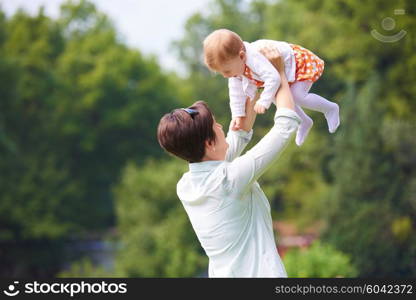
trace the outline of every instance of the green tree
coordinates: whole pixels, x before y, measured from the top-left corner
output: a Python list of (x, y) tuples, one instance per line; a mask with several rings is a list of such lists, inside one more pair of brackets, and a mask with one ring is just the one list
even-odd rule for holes
[(179, 101), (173, 85), (154, 60), (147, 60), (137, 51), (129, 49), (118, 41), (116, 32), (106, 17), (100, 13), (88, 2), (81, 1), (80, 6), (64, 5), (61, 22), (64, 26), (63, 30), (66, 37), (66, 47), (57, 61), (56, 72), (63, 80), (55, 96), (57, 103), (55, 120), (60, 123), (60, 143), (64, 146), (66, 158), (71, 161), (71, 174), (86, 183), (85, 198), (89, 199), (90, 207), (94, 207), (96, 218), (92, 219), (87, 216), (83, 221), (91, 227), (111, 224), (113, 216), (112, 200), (109, 188), (118, 178), (120, 169), (129, 158), (134, 159), (139, 163), (149, 156), (157, 156), (162, 153), (154, 135), (159, 117), (168, 110), (179, 105)]
[(349, 256), (337, 250), (330, 245), (321, 243), (316, 241), (307, 249), (297, 249), (289, 250), (285, 255), (283, 259), (286, 270), (289, 277), (304, 278), (312, 277), (313, 278), (318, 278), (322, 277), (326, 278), (337, 277), (354, 277), (358, 274), (357, 270), (351, 262), (351, 260)]
[[(3, 201), (5, 218), (13, 218), (8, 209), (14, 205), (17, 212), (21, 206), (24, 211), (14, 222), (19, 223), (31, 205), (27, 205), (27, 201), (55, 215), (59, 226), (43, 226), (45, 233), (39, 236), (49, 236), (48, 231), (56, 231), (61, 225), (69, 229), (65, 222), (73, 223), (78, 228), (102, 228), (110, 224), (113, 217), (110, 186), (118, 177), (119, 170), (128, 158), (141, 162), (148, 156), (162, 154), (154, 134), (159, 116), (170, 108), (177, 107), (179, 102), (170, 79), (160, 69), (155, 60), (149, 60), (117, 41), (116, 31), (106, 17), (96, 10), (92, 3), (81, 1), (77, 5), (70, 2), (63, 5), (61, 19), (52, 20), (41, 12), (33, 18), (20, 11), (9, 20), (0, 19), (7, 24), (2, 29), (0, 71), (2, 75), (2, 93), (0, 127), (0, 137), (2, 149), (2, 174), (7, 174), (1, 179), (3, 199), (11, 199)], [(22, 223), (27, 223), (29, 232), (35, 230), (37, 225), (30, 223), (30, 217)], [(37, 223), (48, 220), (32, 210)], [(53, 207), (46, 198), (62, 197), (57, 201)], [(79, 215), (78, 211), (90, 211), (96, 216), (92, 219), (90, 213)], [(60, 193), (55, 192), (58, 186), (62, 187)], [(21, 232), (10, 233), (21, 237)], [(65, 185), (72, 186), (68, 190)]]
[[(386, 1), (380, 0), (359, 2), (348, 0), (314, 0), (306, 1), (287, 0), (273, 2), (267, 10), (266, 20), (266, 29), (268, 36), (288, 41), (302, 45), (314, 51), (327, 62), (323, 78), (318, 81), (319, 86), (324, 86), (327, 91), (345, 89), (345, 83), (351, 80), (361, 84), (376, 70), (383, 76), (383, 83), (382, 87), (384, 99), (390, 107), (389, 113), (404, 118), (412, 118), (412, 112), (416, 110), (413, 98), (416, 93), (415, 87), (411, 82), (416, 77), (415, 58), (414, 49), (416, 45), (416, 41), (414, 37), (408, 34), (403, 38), (394, 43), (384, 43), (374, 38), (370, 31), (375, 30), (387, 36), (391, 36), (402, 29), (409, 33), (415, 30), (416, 3), (412, 0)], [(390, 32), (382, 28), (382, 21), (387, 17), (394, 18), (395, 28)], [(395, 15), (395, 8), (404, 10), (404, 15)], [(306, 27), (305, 24), (314, 24)], [(340, 80), (343, 85), (339, 86)]]
[[(56, 258), (67, 259), (63, 252), (62, 239), (74, 239), (88, 236), (91, 232), (103, 231), (114, 225), (114, 210), (111, 191), (111, 185), (119, 179), (121, 169), (129, 159), (142, 164), (146, 158), (160, 156), (162, 152), (156, 140), (155, 133), (158, 120), (163, 113), (180, 105), (182, 93), (175, 74), (165, 74), (154, 59), (145, 57), (138, 51), (130, 49), (119, 40), (115, 28), (104, 14), (96, 10), (92, 2), (82, 1), (69, 1), (62, 6), (60, 18), (55, 19), (45, 16), (42, 9), (34, 17), (20, 11), (10, 18), (0, 13), (0, 135), (0, 240), (7, 246), (5, 251), (0, 252), (0, 268), (7, 274), (21, 275), (30, 269), (33, 274), (48, 269), (48, 257), (38, 256), (24, 268), (24, 262), (19, 268), (16, 260), (23, 260), (14, 249), (28, 244), (41, 245), (40, 241), (51, 241), (49, 252), (57, 251)], [(49, 262), (59, 266), (59, 259)]]
[(73, 263), (69, 269), (61, 272), (58, 275), (58, 277), (67, 278), (78, 278), (82, 277), (86, 278), (91, 277), (89, 278), (111, 277), (115, 277), (113, 274), (101, 267), (97, 267), (89, 258), (84, 257), (84, 258)]
[[(211, 13), (194, 15), (187, 23), (183, 40), (178, 42), (181, 57), (191, 75), (187, 79), (195, 89), (194, 94), (199, 98), (209, 97), (208, 101), (219, 115), (221, 121), (229, 120), (229, 110), (224, 110), (227, 97), (226, 81), (218, 76), (212, 79), (200, 60), (202, 39), (211, 31), (221, 27), (226, 27), (239, 33), (243, 39), (250, 41), (260, 38), (280, 40), (302, 45), (318, 54), (326, 63), (324, 75), (312, 86), (312, 91), (334, 100), (340, 104), (342, 114), (341, 127), (335, 135), (328, 135), (325, 121), (321, 114), (311, 113), (314, 123), (313, 131), (302, 148), (289, 147), (279, 163), (265, 174), (261, 180), (261, 184), (276, 210), (279, 218), (293, 218), (305, 226), (318, 220), (326, 220), (328, 229), (326, 233), (327, 240), (344, 252), (349, 254), (356, 265), (360, 275), (376, 274), (405, 275), (413, 274), (416, 243), (412, 237), (415, 221), (415, 166), (412, 152), (415, 117), (415, 85), (411, 83), (416, 79), (415, 68), (416, 56), (414, 52), (416, 39), (408, 33), (415, 31), (416, 2), (409, 0), (387, 2), (382, 0), (358, 2), (348, 0), (274, 1), (270, 2), (258, 1), (243, 2), (214, 0)], [(376, 30), (385, 35), (391, 35), (401, 30), (407, 30), (407, 35), (395, 43), (384, 43), (374, 38), (370, 31)], [(268, 116), (260, 116), (255, 123), (255, 142), (270, 126)], [(382, 29), (382, 20), (387, 17), (393, 17), (396, 25), (395, 32)], [(394, 15), (395, 9), (403, 9), (405, 15)], [(360, 114), (360, 123), (355, 122)], [(384, 258), (386, 263), (379, 263)]]
[(121, 182), (115, 188), (117, 220), (121, 246), (116, 257), (116, 273), (122, 276), (137, 277), (187, 277), (196, 276), (206, 264), (206, 259), (200, 246), (186, 214), (175, 192), (176, 184), (180, 177), (185, 171), (185, 163), (181, 163), (176, 160), (168, 162), (150, 162), (143, 167), (139, 169), (133, 164), (126, 165)]
[(35, 238), (54, 238), (67, 232), (71, 221), (65, 218), (65, 208), (71, 205), (70, 199), (77, 200), (78, 181), (70, 181), (68, 172), (58, 153), (49, 147), (53, 140), (50, 130), (48, 119), (51, 112), (50, 95), (56, 85), (56, 79), (53, 73), (52, 61), (56, 58), (61, 48), (61, 40), (55, 24), (41, 12), (35, 17), (30, 17), (19, 11), (11, 20), (5, 20), (4, 31), (1, 47), (2, 58), (1, 69), (2, 84), (0, 88), (2, 94), (0, 118), (0, 131), (1, 139), (0, 148), (2, 159), (0, 163), (1, 174), (0, 189), (2, 199), (0, 212), (3, 224), (1, 234), (4, 241)]
[(173, 45), (181, 61), (185, 66), (187, 72), (186, 81), (190, 87), (191, 99), (205, 100), (215, 113), (216, 119), (225, 124), (230, 121), (230, 112), (228, 98), (227, 80), (219, 74), (215, 74), (209, 71), (203, 63), (202, 54), (202, 43), (204, 38), (212, 31), (219, 28), (227, 28), (236, 32), (245, 40), (252, 40), (260, 38), (263, 34), (262, 27), (266, 5), (264, 1), (258, 1), (248, 2), (236, 0), (217, 0), (210, 3), (210, 13), (207, 14), (197, 13), (190, 17), (186, 23), (185, 28), (185, 33), (182, 39), (174, 42)]
[(342, 117), (344, 124), (337, 137), (334, 149), (337, 155), (333, 162), (332, 169), (335, 183), (332, 196), (328, 201), (327, 207), (328, 223), (325, 235), (326, 239), (342, 251), (349, 254), (362, 276), (414, 276), (415, 254), (415, 234), (411, 224), (415, 221), (414, 214), (410, 210), (410, 204), (403, 193), (410, 178), (405, 178), (396, 160), (391, 147), (386, 147), (386, 142), (383, 138), (380, 121), (385, 114), (386, 104), (380, 101), (380, 88), (381, 78), (375, 73), (357, 94), (352, 86), (348, 97), (345, 102)]

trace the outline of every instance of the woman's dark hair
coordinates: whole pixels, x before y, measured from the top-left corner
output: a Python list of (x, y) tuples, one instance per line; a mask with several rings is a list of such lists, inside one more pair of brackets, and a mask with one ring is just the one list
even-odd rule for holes
[(157, 136), (159, 143), (163, 149), (170, 153), (191, 163), (201, 161), (205, 154), (205, 141), (215, 142), (216, 136), (213, 128), (214, 120), (212, 113), (207, 105), (204, 101), (198, 101), (188, 108), (188, 112), (186, 109), (176, 109), (162, 117), (158, 125)]

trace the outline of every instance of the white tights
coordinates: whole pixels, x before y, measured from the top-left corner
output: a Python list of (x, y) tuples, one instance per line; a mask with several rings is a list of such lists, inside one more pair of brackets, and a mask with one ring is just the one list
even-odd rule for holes
[(313, 123), (312, 119), (304, 113), (301, 107), (302, 107), (323, 113), (327, 121), (329, 132), (335, 132), (340, 123), (339, 114), (339, 106), (335, 103), (328, 100), (316, 94), (308, 93), (313, 83), (310, 81), (297, 81), (290, 86), (295, 105), (296, 103), (295, 110), (302, 120), (297, 132), (296, 139), (296, 143), (298, 146), (302, 145), (306, 138)]

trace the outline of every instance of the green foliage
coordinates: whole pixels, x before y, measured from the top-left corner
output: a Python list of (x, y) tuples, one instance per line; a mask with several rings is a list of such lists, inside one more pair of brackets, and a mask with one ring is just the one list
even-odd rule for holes
[(170, 79), (160, 69), (156, 62), (146, 58), (117, 41), (116, 32), (105, 16), (98, 12), (92, 4), (81, 0), (78, 5), (70, 1), (62, 6), (62, 16), (54, 21), (41, 12), (32, 18), (21, 11), (9, 19), (0, 18), (5, 25), (1, 28), (0, 63), (1, 87), (2, 99), (0, 105), (0, 150), (2, 155), (0, 189), (1, 198), (0, 213), (4, 225), (1, 230), (3, 237), (22, 238), (57, 237), (85, 229), (100, 229), (112, 224), (113, 216), (110, 186), (118, 178), (120, 170), (128, 158), (139, 162), (151, 155), (156, 156), (162, 153), (157, 143), (154, 132), (159, 116), (179, 104)]
[(317, 220), (322, 219), (322, 211), (326, 209), (327, 204), (325, 200), (330, 192), (330, 185), (327, 181), (327, 165), (332, 158), (326, 152), (321, 150), (327, 148), (329, 143), (326, 138), (312, 131), (309, 136), (307, 142), (300, 148), (293, 143), (288, 147), (278, 161), (258, 180), (272, 205), (272, 211), (276, 213), (279, 218), (288, 218), (295, 222), (301, 227), (306, 227), (313, 224)]
[[(375, 70), (383, 76), (383, 95), (391, 109), (391, 113), (403, 118), (412, 118), (411, 112), (416, 110), (415, 104), (412, 100), (416, 92), (415, 85), (411, 83), (416, 76), (415, 59), (414, 51), (416, 44), (416, 39), (408, 34), (415, 31), (416, 24), (415, 20), (416, 6), (415, 2), (411, 0), (388, 1), (380, 0), (362, 2), (347, 0), (312, 0), (306, 1), (287, 0), (273, 2), (267, 11), (267, 36), (273, 38), (303, 45), (314, 51), (327, 62), (323, 78), (318, 81), (320, 86), (334, 85), (337, 81), (346, 82), (352, 81), (363, 83)], [(383, 43), (373, 37), (370, 32), (374, 29), (388, 37), (402, 30), (407, 31), (407, 35), (402, 39), (394, 43)], [(387, 17), (393, 17), (397, 26), (390, 32), (382, 29), (382, 20)], [(394, 15), (395, 8), (405, 10), (405, 15)], [(314, 24), (306, 27), (305, 24)]]
[[(373, 74), (357, 95), (352, 86), (350, 94), (345, 103), (343, 112), (344, 126), (339, 132), (334, 149), (337, 154), (332, 166), (335, 180), (332, 197), (328, 201), (328, 227), (325, 233), (325, 237), (340, 250), (351, 255), (353, 261), (362, 276), (385, 276), (393, 274), (397, 276), (414, 276), (415, 254), (415, 228), (411, 225), (414, 221), (414, 214), (408, 196), (404, 192), (408, 190), (408, 184), (412, 182), (415, 175), (415, 165), (406, 167), (410, 172), (404, 170), (394, 153), (396, 147), (383, 138), (380, 123), (380, 116), (384, 115), (385, 106), (380, 100), (380, 89), (381, 79)], [(396, 132), (401, 135), (405, 143), (406, 132)]]
[(316, 241), (307, 249), (299, 249), (289, 250), (285, 255), (283, 260), (288, 276), (288, 277), (307, 278), (311, 277), (314, 278), (349, 277), (354, 277), (358, 275), (357, 270), (351, 262), (351, 260), (349, 256), (337, 250), (330, 245), (321, 243)]
[(253, 40), (261, 37), (263, 33), (262, 27), (266, 5), (264, 1), (255, 1), (251, 3), (237, 0), (219, 0), (210, 3), (210, 14), (197, 13), (189, 18), (185, 26), (185, 33), (183, 38), (173, 43), (175, 49), (180, 59), (184, 64), (188, 72), (186, 80), (191, 88), (191, 93), (192, 99), (197, 99), (206, 101), (214, 112), (217, 120), (222, 123), (228, 123), (230, 119), (230, 112), (228, 100), (228, 96), (227, 81), (221, 75), (212, 73), (203, 65), (202, 58), (202, 40), (212, 31), (219, 28), (227, 28), (236, 31), (246, 40)]
[(122, 276), (137, 277), (187, 277), (196, 276), (206, 264), (206, 260), (198, 241), (185, 212), (175, 192), (177, 182), (185, 170), (185, 163), (175, 160), (168, 162), (149, 162), (143, 167), (139, 169), (133, 164), (128, 164), (124, 170), (120, 184), (115, 187), (116, 210), (121, 243), (121, 249), (117, 252), (116, 265), (116, 272)]
[[(301, 148), (291, 144), (281, 158), (261, 179), (261, 184), (279, 217), (295, 219), (302, 226), (325, 220), (324, 241), (349, 256), (358, 273), (322, 274), (308, 269), (308, 276), (414, 276), (416, 268), (416, 167), (415, 150), (416, 40), (416, 2), (409, 0), (391, 2), (380, 0), (362, 2), (349, 0), (265, 1), (212, 0), (209, 11), (191, 16), (185, 26), (183, 37), (174, 44), (180, 60), (186, 67), (187, 75), (184, 79), (162, 71), (156, 61), (121, 43), (113, 24), (87, 0), (65, 2), (57, 19), (46, 17), (41, 10), (35, 17), (20, 11), (10, 18), (0, 11), (0, 242), (30, 249), (32, 255), (24, 255), (11, 246), (0, 253), (1, 274), (52, 276), (64, 258), (64, 239), (106, 229), (116, 223), (123, 247), (117, 255), (115, 276), (195, 276), (207, 263), (184, 211), (175, 193), (175, 184), (186, 168), (178, 162), (157, 161), (162, 153), (155, 136), (157, 123), (162, 115), (173, 108), (187, 106), (199, 99), (207, 101), (219, 121), (224, 124), (230, 119), (226, 79), (209, 72), (202, 62), (202, 39), (214, 29), (225, 27), (235, 31), (248, 41), (267, 38), (297, 43), (315, 52), (326, 61), (324, 76), (312, 87), (312, 91), (341, 104), (341, 125), (337, 133), (329, 135), (323, 114), (311, 113), (314, 123), (310, 136)], [(397, 43), (381, 43), (369, 33), (374, 29), (386, 35), (394, 34), (381, 29), (381, 20), (390, 16), (396, 20), (395, 33), (402, 29), (408, 34)], [(269, 129), (273, 113), (257, 117), (253, 144)], [(87, 261), (79, 261), (66, 274), (70, 276), (78, 274), (102, 274)], [(397, 8), (406, 10), (404, 15), (393, 16)], [(29, 243), (46, 246), (32, 251)], [(154, 160), (143, 165), (152, 156)]]
[(95, 266), (91, 260), (87, 258), (84, 258), (80, 260), (73, 263), (69, 269), (61, 272), (56, 277), (65, 278), (81, 278), (79, 277), (88, 278), (96, 278), (115, 277), (113, 274), (101, 267)]
[[(7, 19), (0, 11), (0, 157), (0, 242), (9, 243), (28, 241), (38, 244), (35, 240), (74, 238), (80, 237), (91, 232), (103, 231), (114, 224), (115, 217), (111, 191), (111, 185), (118, 180), (121, 169), (128, 159), (140, 163), (149, 157), (159, 157), (162, 153), (155, 136), (155, 129), (161, 115), (183, 102), (178, 97), (186, 94), (181, 89), (175, 74), (165, 74), (154, 59), (144, 57), (140, 52), (128, 48), (118, 40), (116, 30), (106, 16), (96, 10), (92, 2), (83, 1), (69, 1), (62, 6), (60, 18), (55, 19), (45, 16), (42, 10), (34, 17), (22, 11)], [(21, 258), (1, 253), (0, 257), (13, 262)], [(25, 268), (19, 268), (19, 275), (27, 274)], [(43, 262), (36, 267), (46, 269)]]
[[(226, 27), (239, 33), (244, 40), (251, 41), (261, 38), (281, 40), (299, 44), (313, 51), (325, 60), (325, 72), (312, 88), (313, 92), (339, 103), (341, 110), (341, 125), (337, 133), (330, 135), (322, 114), (310, 113), (315, 123), (311, 133), (302, 148), (291, 145), (276, 164), (259, 181), (271, 202), (278, 217), (295, 219), (303, 227), (318, 221), (326, 221), (325, 240), (350, 256), (360, 276), (413, 276), (416, 269), (415, 210), (416, 181), (415, 144), (414, 134), (416, 121), (415, 86), (416, 39), (410, 33), (416, 30), (416, 2), (409, 0), (387, 2), (382, 0), (361, 2), (347, 0), (275, 1), (237, 1), (217, 0), (212, 2), (212, 10), (205, 14), (196, 14), (188, 20), (184, 36), (177, 44), (180, 57), (185, 64), (189, 73), (187, 80), (194, 89), (194, 97), (206, 99), (222, 122), (229, 120), (226, 80), (207, 71), (201, 60), (201, 42), (208, 33), (217, 28)], [(403, 29), (408, 35), (394, 43), (382, 43), (370, 34), (373, 29), (385, 35), (392, 35)], [(257, 117), (254, 144), (269, 128), (272, 113)], [(382, 19), (392, 16), (397, 24), (395, 30), (388, 32), (382, 28)], [(399, 8), (405, 11), (404, 15), (394, 15), (394, 10)]]

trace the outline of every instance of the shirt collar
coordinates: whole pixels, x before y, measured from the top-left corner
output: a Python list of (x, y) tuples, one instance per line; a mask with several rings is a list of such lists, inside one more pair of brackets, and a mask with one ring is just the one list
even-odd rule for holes
[(212, 160), (210, 161), (206, 161), (194, 163), (190, 163), (189, 165), (189, 169), (191, 173), (194, 172), (206, 172), (211, 170), (215, 168), (219, 165), (225, 161), (220, 161)]

